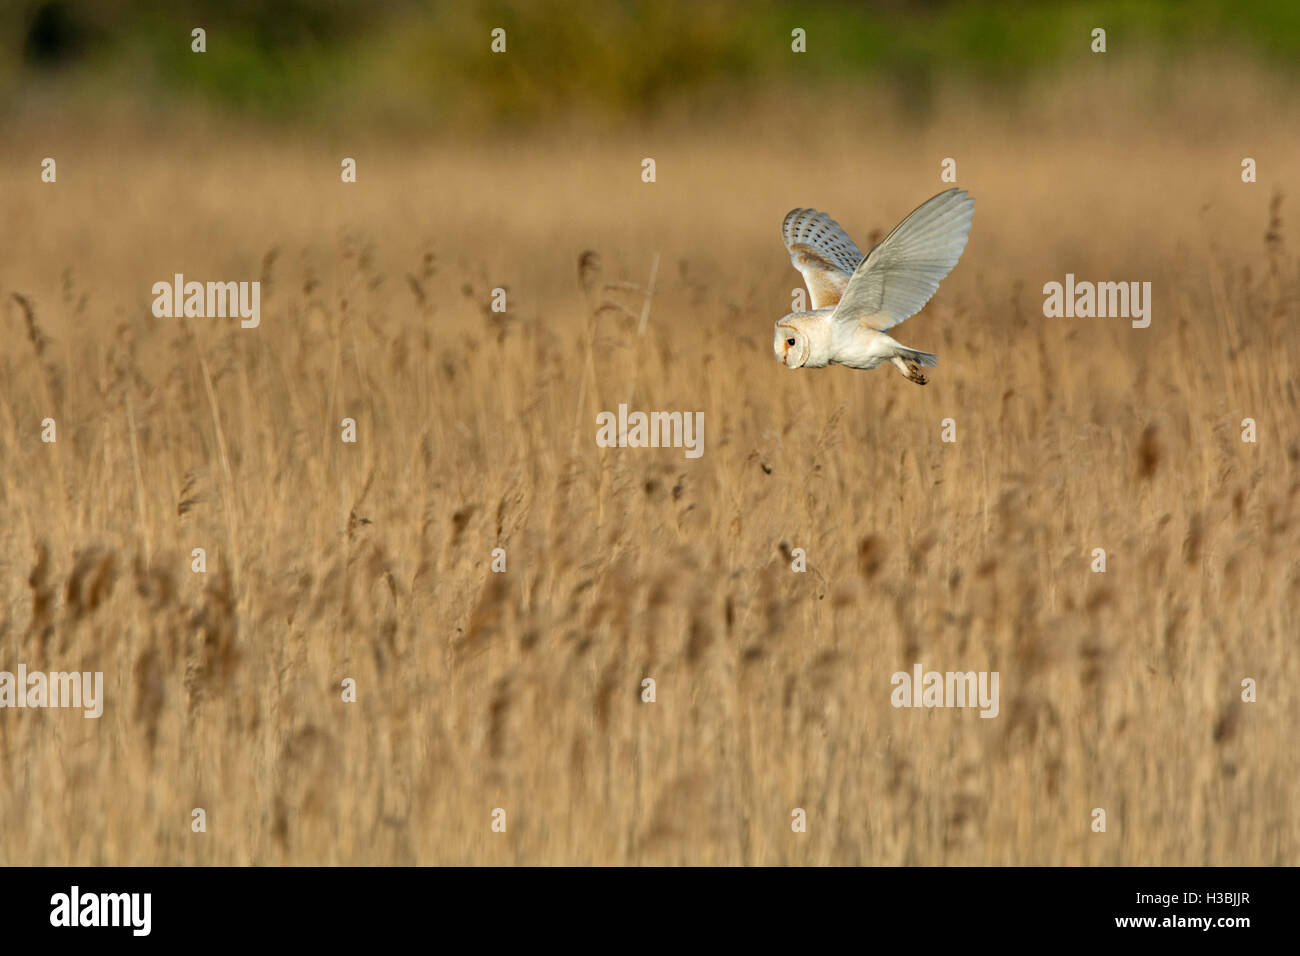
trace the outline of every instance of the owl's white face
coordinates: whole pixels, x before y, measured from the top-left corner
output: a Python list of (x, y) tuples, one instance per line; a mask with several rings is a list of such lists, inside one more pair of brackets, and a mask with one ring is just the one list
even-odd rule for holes
[(810, 343), (808, 337), (801, 331), (788, 324), (776, 324), (774, 331), (774, 353), (777, 360), (782, 362), (787, 368), (796, 369), (804, 365), (808, 360), (810, 352)]

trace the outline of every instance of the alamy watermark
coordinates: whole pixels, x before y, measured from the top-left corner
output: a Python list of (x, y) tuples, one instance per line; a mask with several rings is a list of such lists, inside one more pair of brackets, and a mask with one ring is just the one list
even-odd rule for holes
[(148, 936), (151, 931), (151, 893), (82, 893), (79, 886), (72, 885), (69, 893), (56, 893), (51, 898), (50, 925), (56, 927), (130, 927), (135, 936)]
[(1044, 302), (1043, 311), (1044, 317), (1055, 318), (1063, 317), (1098, 318), (1119, 317), (1132, 319), (1132, 328), (1147, 328), (1151, 321), (1151, 282), (1106, 282), (1076, 281), (1073, 273), (1067, 273), (1064, 284), (1052, 280), (1043, 286)]
[(103, 712), (103, 672), (52, 672), (34, 671), (29, 673), (25, 664), (19, 664), (17, 672), (0, 671), (0, 708), (83, 708), (85, 718), (99, 718)]
[(704, 415), (703, 411), (691, 412), (634, 411), (629, 413), (627, 404), (619, 404), (617, 414), (605, 410), (596, 415), (596, 443), (598, 447), (607, 448), (617, 447), (622, 448), (669, 447), (685, 449), (685, 458), (698, 459), (704, 452)]
[(151, 291), (155, 297), (152, 310), (154, 316), (160, 318), (189, 317), (210, 318), (241, 317), (241, 328), (257, 328), (260, 323), (260, 281), (199, 282), (195, 281), (185, 282), (183, 274), (177, 273), (171, 282), (161, 281), (154, 283)]
[(937, 708), (967, 708), (980, 707), (980, 717), (995, 718), (999, 712), (999, 672), (923, 672), (922, 664), (916, 663), (911, 674), (900, 671), (891, 675), (891, 703), (895, 708), (914, 707)]

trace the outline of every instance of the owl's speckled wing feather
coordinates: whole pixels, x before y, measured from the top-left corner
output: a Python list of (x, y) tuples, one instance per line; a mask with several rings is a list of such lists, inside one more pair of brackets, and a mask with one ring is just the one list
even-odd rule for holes
[(782, 230), (784, 242), (790, 253), (792, 265), (802, 274), (810, 294), (812, 310), (833, 306), (839, 302), (847, 287), (850, 279), (863, 257), (857, 246), (838, 224), (826, 214), (813, 209), (797, 208), (788, 213), (783, 222)]
[(936, 292), (940, 282), (953, 268), (963, 252), (972, 224), (974, 200), (965, 191), (954, 188), (938, 194), (917, 208), (874, 248), (856, 269), (832, 316), (832, 323), (860, 324), (880, 332), (885, 332), (920, 310)]

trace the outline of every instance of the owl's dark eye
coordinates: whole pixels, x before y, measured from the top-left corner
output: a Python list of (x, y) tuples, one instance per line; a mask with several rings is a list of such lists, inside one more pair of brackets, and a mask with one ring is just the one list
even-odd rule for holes
[(796, 341), (794, 338), (790, 338), (786, 340), (788, 346), (794, 346)]

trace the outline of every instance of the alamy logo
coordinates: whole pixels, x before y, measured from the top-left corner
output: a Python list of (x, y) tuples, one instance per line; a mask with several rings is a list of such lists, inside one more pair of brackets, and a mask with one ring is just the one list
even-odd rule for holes
[(85, 718), (99, 718), (103, 711), (103, 672), (28, 672), (25, 664), (19, 664), (17, 674), (0, 670), (0, 708), (83, 708)]
[(1131, 318), (1133, 328), (1147, 328), (1151, 320), (1151, 282), (1076, 282), (1073, 273), (1067, 273), (1065, 283), (1049, 282), (1043, 286), (1044, 301), (1043, 315), (1050, 318), (1069, 317), (1099, 318), (1118, 317)]
[(617, 413), (602, 411), (596, 415), (596, 444), (600, 447), (629, 447), (634, 448), (655, 447), (672, 447), (685, 449), (685, 458), (697, 460), (704, 452), (704, 412), (627, 412), (627, 404), (619, 404)]
[(55, 893), (50, 900), (52, 907), (49, 924), (56, 927), (131, 927), (135, 936), (148, 936), (151, 931), (151, 893), (81, 893), (78, 885), (73, 885), (69, 893)]
[(999, 672), (923, 672), (922, 664), (916, 663), (911, 674), (896, 671), (891, 678), (891, 704), (896, 708), (911, 707), (940, 708), (981, 708), (980, 717), (995, 718), (999, 711)]
[(175, 274), (172, 282), (158, 281), (151, 288), (155, 297), (152, 309), (153, 315), (159, 318), (189, 317), (210, 318), (241, 317), (241, 328), (257, 328), (260, 323), (260, 281), (207, 282), (185, 281), (183, 274)]

